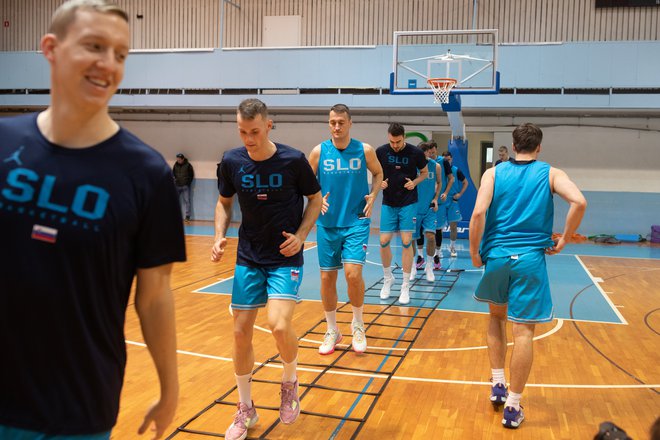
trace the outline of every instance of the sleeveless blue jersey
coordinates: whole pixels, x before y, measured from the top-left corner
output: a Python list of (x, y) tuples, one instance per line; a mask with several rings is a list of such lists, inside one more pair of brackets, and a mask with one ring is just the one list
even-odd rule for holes
[(324, 141), (321, 145), (317, 176), (323, 195), (330, 193), (328, 200), (329, 208), (325, 214), (318, 217), (317, 224), (327, 228), (338, 227), (348, 227), (358, 223), (358, 218), (363, 215), (363, 210), (366, 204), (365, 198), (370, 192), (368, 182), (366, 161), (363, 143), (352, 138), (347, 147), (342, 150), (336, 148), (331, 140)]
[(418, 196), (417, 209), (417, 213), (426, 213), (428, 210), (435, 194), (436, 170), (437, 163), (433, 160), (429, 160), (427, 165), (428, 171), (428, 177), (423, 181), (417, 185)]
[(452, 198), (454, 195), (459, 193), (462, 187), (462, 182), (459, 178), (459, 171), (457, 167), (455, 166), (451, 166), (452, 173), (454, 176), (454, 182), (452, 186), (449, 191), (447, 198), (448, 200), (452, 200)]
[(480, 254), (483, 259), (506, 257), (546, 248), (554, 245), (551, 239), (554, 213), (553, 197), (549, 182), (550, 164), (538, 161), (517, 163), (513, 162), (503, 162), (495, 168), (493, 199), (487, 213), (484, 234), (481, 244)]
[[(441, 182), (442, 186), (441, 187), (440, 194), (444, 193), (446, 189), (448, 181), (448, 176), (446, 171), (448, 164), (444, 159), (444, 157), (440, 156), (435, 160), (440, 166), (441, 178)], [(451, 200), (449, 193), (446, 199), (443, 203), (439, 197), (438, 201), (438, 205), (446, 203)], [(454, 181), (453, 187), (456, 183)]]

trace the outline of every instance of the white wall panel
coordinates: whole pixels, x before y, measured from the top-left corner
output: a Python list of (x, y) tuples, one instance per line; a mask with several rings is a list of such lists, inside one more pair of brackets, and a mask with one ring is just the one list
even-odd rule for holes
[[(116, 0), (129, 14), (132, 33), (132, 47), (138, 49), (199, 48), (220, 47), (222, 27), (222, 47), (261, 47), (263, 16), (302, 16), (301, 46), (391, 45), (393, 32), (399, 30), (467, 29), (472, 28), (475, 0), (230, 0)], [(516, 43), (568, 41), (628, 41), (660, 39), (660, 7), (614, 8), (595, 9), (595, 0), (477, 0), (476, 28), (499, 28), (501, 43)], [(40, 38), (46, 30), (53, 11), (64, 0), (0, 0), (0, 51), (38, 50)]]

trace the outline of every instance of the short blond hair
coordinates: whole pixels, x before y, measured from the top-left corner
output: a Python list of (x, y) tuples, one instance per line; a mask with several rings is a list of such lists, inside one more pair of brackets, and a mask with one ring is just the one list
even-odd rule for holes
[(74, 21), (78, 10), (88, 10), (106, 14), (111, 14), (119, 16), (128, 23), (128, 14), (122, 8), (115, 4), (105, 0), (69, 0), (61, 5), (53, 14), (48, 32), (54, 34), (59, 38), (64, 38), (70, 26)]

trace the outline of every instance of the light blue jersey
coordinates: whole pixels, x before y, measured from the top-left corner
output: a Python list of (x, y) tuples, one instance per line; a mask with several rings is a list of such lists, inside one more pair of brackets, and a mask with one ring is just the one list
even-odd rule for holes
[[(447, 187), (448, 181), (448, 176), (445, 169), (444, 163), (445, 161), (443, 156), (439, 156), (436, 161), (440, 166), (441, 180), (440, 178), (441, 183), (441, 187), (440, 194), (444, 193)], [(437, 203), (440, 204), (447, 203), (450, 199), (449, 195), (444, 202), (439, 198)], [(451, 186), (453, 187), (455, 185), (455, 184)]]
[(321, 146), (317, 175), (321, 188), (322, 195), (330, 193), (328, 198), (329, 208), (325, 214), (318, 217), (317, 224), (327, 228), (347, 227), (370, 220), (358, 219), (364, 215), (363, 210), (366, 204), (365, 196), (370, 193), (367, 175), (367, 167), (363, 143), (352, 138), (346, 149), (340, 150), (335, 147), (331, 140), (324, 141)]
[(459, 193), (461, 191), (462, 187), (462, 181), (459, 180), (458, 175), (458, 168), (455, 166), (451, 166), (452, 173), (454, 177), (454, 183), (450, 189), (448, 194), (447, 199), (451, 201), (454, 195)]
[(493, 199), (486, 215), (485, 230), (480, 249), (482, 259), (507, 257), (522, 254), (536, 250), (542, 250), (553, 245), (551, 238), (554, 212), (553, 198), (549, 181), (550, 164), (538, 161), (529, 162), (504, 162), (495, 168)]
[(431, 203), (435, 194), (436, 186), (435, 187), (436, 179), (436, 172), (437, 162), (430, 159), (427, 166), (428, 170), (428, 177), (423, 181), (417, 185), (418, 196), (417, 209), (417, 213), (426, 213), (429, 209)]

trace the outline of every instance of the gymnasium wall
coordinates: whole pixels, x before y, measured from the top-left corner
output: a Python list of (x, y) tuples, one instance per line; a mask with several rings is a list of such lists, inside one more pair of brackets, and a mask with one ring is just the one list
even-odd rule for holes
[[(660, 7), (610, 8), (595, 8), (595, 0), (518, 0), (514, 2), (506, 0), (332, 0), (268, 0), (116, 0), (128, 12), (132, 34), (132, 47), (136, 49), (172, 49), (261, 47), (268, 42), (268, 26), (266, 17), (299, 17), (299, 46), (391, 45), (393, 31), (410, 30), (500, 28), (500, 41), (506, 43), (593, 41), (660, 40)], [(0, 30), (0, 51), (24, 51), (37, 50), (40, 37), (46, 31), (52, 13), (63, 0), (2, 0), (0, 4), (0, 17), (4, 25)]]
[[(548, 125), (548, 121), (541, 117), (520, 118), (535, 122), (542, 126), (544, 133), (543, 149), (540, 159), (565, 170), (584, 192), (590, 204), (580, 232), (587, 235), (603, 233), (647, 234), (650, 225), (660, 222), (660, 131), (610, 128), (606, 126), (562, 126)], [(188, 156), (195, 168), (197, 178), (194, 185), (193, 219), (212, 219), (217, 193), (215, 174), (216, 165), (225, 150), (241, 144), (234, 122), (134, 121), (125, 120), (121, 124), (161, 151), (172, 165), (176, 152), (182, 152)], [(272, 139), (295, 147), (307, 153), (319, 142), (329, 137), (328, 126), (322, 122), (279, 123), (276, 116)], [(479, 140), (492, 138), (496, 148), (501, 142), (510, 145), (512, 127), (493, 127), (492, 131), (468, 132), (472, 178), (478, 183), (480, 158), (476, 151)], [(356, 115), (351, 135), (376, 147), (386, 142), (386, 131), (389, 119), (384, 117), (381, 123), (360, 121), (360, 117)], [(556, 230), (560, 230), (568, 207), (559, 197), (555, 197), (556, 214), (555, 219)], [(436, 139), (448, 138), (449, 126), (435, 128), (432, 135)], [(407, 124), (408, 130), (433, 130), (433, 127)], [(379, 209), (374, 214), (374, 222), (378, 225)], [(236, 212), (233, 219), (240, 220), (240, 213)]]

